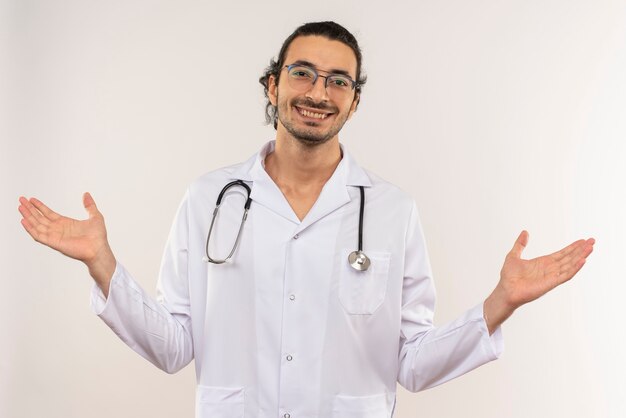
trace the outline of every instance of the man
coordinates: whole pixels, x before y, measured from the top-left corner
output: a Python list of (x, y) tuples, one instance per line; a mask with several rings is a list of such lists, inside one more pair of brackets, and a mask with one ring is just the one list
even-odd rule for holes
[[(20, 198), (23, 227), (36, 240), (86, 264), (95, 282), (92, 300), (94, 310), (133, 349), (166, 372), (177, 372), (194, 358), (198, 383), (196, 409), (197, 417), (388, 417), (394, 412), (396, 381), (412, 391), (433, 387), (498, 357), (501, 351), (500, 325), (520, 306), (535, 299), (574, 276), (593, 249), (594, 239), (580, 240), (551, 255), (529, 260), (520, 259), (529, 235), (522, 231), (504, 262), (499, 283), (491, 294), (482, 302), (448, 325), (433, 328), (434, 291), (429, 263), (415, 204), (400, 190), (358, 166), (339, 142), (338, 133), (357, 108), (364, 79), (361, 75), (361, 54), (354, 36), (334, 22), (304, 24), (289, 37), (261, 80), (268, 98), (267, 115), (276, 128), (276, 138), (246, 162), (206, 174), (191, 184), (180, 206), (169, 237), (160, 272), (157, 302), (151, 299), (116, 260), (108, 244), (104, 220), (89, 193), (82, 198), (90, 219), (81, 222), (58, 215), (36, 199)], [(242, 215), (248, 186), (251, 191), (250, 213)], [(217, 196), (221, 201), (219, 214), (212, 216)], [(225, 184), (240, 181), (224, 192)]]

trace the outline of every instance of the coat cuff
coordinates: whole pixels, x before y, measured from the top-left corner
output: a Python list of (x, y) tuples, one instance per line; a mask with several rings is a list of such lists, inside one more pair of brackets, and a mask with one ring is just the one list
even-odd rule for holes
[(116, 266), (109, 284), (109, 295), (108, 300), (98, 285), (94, 282), (91, 290), (90, 303), (91, 310), (98, 316), (102, 315), (109, 305), (108, 302), (111, 298), (112, 293), (114, 292), (116, 287), (119, 287), (119, 282), (125, 273), (124, 267), (118, 262), (116, 262)]
[(488, 327), (484, 318), (484, 312), (483, 303), (480, 303), (470, 310), (470, 316), (478, 322), (481, 332), (483, 336), (482, 340), (482, 344), (485, 354), (492, 360), (498, 359), (501, 355), (504, 349), (504, 341), (501, 326), (498, 326), (492, 335), (489, 335)]

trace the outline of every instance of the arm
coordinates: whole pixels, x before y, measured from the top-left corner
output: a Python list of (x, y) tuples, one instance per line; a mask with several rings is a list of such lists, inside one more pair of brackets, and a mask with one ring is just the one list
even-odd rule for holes
[(415, 392), (436, 386), (466, 373), (498, 357), (503, 349), (501, 333), (497, 330), (492, 337), (489, 334), (483, 318), (482, 306), (476, 306), (466, 312), (457, 319), (441, 326), (434, 327), (433, 322), (435, 299), (435, 292), (429, 260), (416, 209), (414, 205), (407, 229), (402, 296), (401, 325), (398, 382), (409, 391)]
[(76, 220), (57, 214), (35, 198), (28, 200), (21, 197), (19, 210), (23, 217), (22, 224), (28, 233), (37, 241), (86, 264), (97, 285), (92, 293), (92, 306), (101, 319), (132, 349), (164, 371), (171, 373), (179, 370), (191, 361), (193, 354), (187, 278), (187, 223), (186, 198), (182, 204), (171, 232), (161, 268), (158, 302), (148, 295), (134, 280), (121, 264), (117, 263), (107, 241), (104, 220), (90, 195), (86, 193), (83, 198), (83, 203), (89, 214), (89, 219), (82, 221)]
[(528, 233), (523, 232), (506, 258), (498, 285), (484, 303), (472, 308), (455, 321), (436, 328), (432, 323), (435, 296), (428, 259), (418, 219), (414, 213), (408, 229), (405, 262), (400, 350), (399, 356), (400, 366), (398, 381), (410, 391), (418, 391), (438, 385), (461, 375), (497, 358), (502, 350), (502, 338), (498, 328), (513, 312), (516, 308), (539, 297), (574, 276), (591, 252), (594, 243), (593, 239), (577, 241), (562, 250), (550, 255), (531, 260), (521, 260), (521, 253), (528, 240)]

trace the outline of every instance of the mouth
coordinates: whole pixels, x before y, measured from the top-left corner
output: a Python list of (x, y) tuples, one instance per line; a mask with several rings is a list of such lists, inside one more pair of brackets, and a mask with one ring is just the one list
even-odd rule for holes
[(306, 109), (298, 106), (294, 106), (294, 108), (298, 113), (301, 116), (307, 119), (318, 120), (324, 120), (334, 113), (318, 109)]

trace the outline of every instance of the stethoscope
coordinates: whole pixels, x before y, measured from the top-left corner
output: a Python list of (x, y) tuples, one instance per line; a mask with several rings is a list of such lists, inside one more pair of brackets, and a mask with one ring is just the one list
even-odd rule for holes
[[(202, 260), (215, 264), (222, 264), (228, 261), (233, 255), (239, 244), (244, 224), (247, 218), (248, 213), (252, 200), (250, 196), (251, 190), (249, 186), (241, 180), (236, 180), (225, 185), (219, 194), (216, 202), (216, 206), (213, 212), (212, 218), (207, 237), (205, 251), (206, 255)], [(211, 235), (222, 200), (225, 194), (230, 188), (236, 186), (241, 186), (246, 190), (247, 198), (244, 207), (244, 211), (239, 229), (233, 246), (227, 257), (223, 259), (212, 258), (209, 253), (209, 244)], [(358, 250), (351, 252), (348, 257), (348, 262), (352, 268), (358, 271), (366, 271), (370, 266), (371, 262), (369, 258), (362, 250), (363, 226), (364, 202), (365, 204), (364, 190), (364, 186), (358, 186), (360, 190), (359, 230), (358, 231)]]

